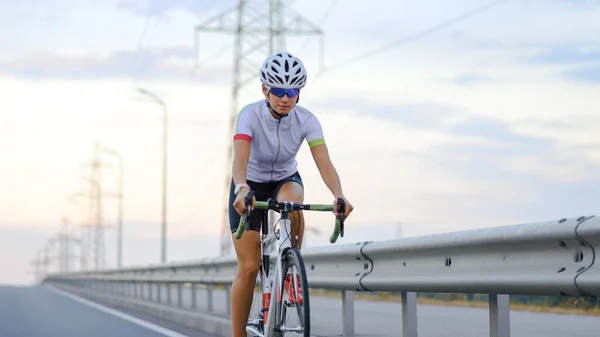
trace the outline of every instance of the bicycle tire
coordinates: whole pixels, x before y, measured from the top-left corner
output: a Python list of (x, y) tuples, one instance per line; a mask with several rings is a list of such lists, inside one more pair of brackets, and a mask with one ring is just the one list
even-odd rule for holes
[[(301, 284), (302, 294), (302, 303), (300, 310), (297, 303), (296, 304), (298, 314), (302, 313), (302, 322), (303, 332), (298, 335), (305, 337), (310, 337), (310, 305), (309, 290), (305, 266), (303, 259), (299, 250), (295, 248), (290, 248), (285, 251), (282, 261), (282, 279), (284, 278), (288, 270), (292, 267), (296, 267), (296, 274)], [(275, 310), (276, 326), (279, 327), (281, 323), (285, 323), (285, 321), (282, 322), (281, 317), (285, 320), (286, 319), (281, 310), (286, 308), (284, 305), (277, 305)], [(284, 331), (280, 331), (274, 335), (283, 337), (292, 335)], [(282, 292), (281, 296), (284, 297), (286, 289), (283, 285), (278, 289)]]

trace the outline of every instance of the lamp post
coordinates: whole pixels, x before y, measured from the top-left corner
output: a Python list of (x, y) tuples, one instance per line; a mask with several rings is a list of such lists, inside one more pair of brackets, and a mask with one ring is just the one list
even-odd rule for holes
[(147, 96), (148, 96), (163, 107), (163, 166), (162, 189), (162, 214), (161, 237), (161, 262), (164, 263), (166, 262), (166, 220), (167, 212), (166, 208), (167, 180), (167, 107), (165, 103), (159, 97), (152, 93), (142, 88), (138, 88), (138, 92)]

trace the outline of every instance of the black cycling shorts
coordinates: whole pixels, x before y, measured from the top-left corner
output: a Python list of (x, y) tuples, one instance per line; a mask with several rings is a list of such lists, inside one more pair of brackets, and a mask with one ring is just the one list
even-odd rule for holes
[[(297, 172), (292, 175), (279, 181), (263, 183), (255, 182), (248, 180), (247, 183), (255, 193), (255, 197), (256, 201), (266, 201), (270, 198), (275, 200), (280, 189), (285, 182), (292, 181), (297, 183), (304, 187), (300, 174)], [(234, 193), (235, 186), (232, 178), (230, 188), (228, 210), (230, 226), (232, 233), (236, 232), (238, 228), (241, 216), (237, 212), (233, 206), (236, 197)], [(248, 230), (254, 230), (260, 232), (263, 218), (266, 210), (258, 209), (254, 209), (250, 217), (250, 224)]]

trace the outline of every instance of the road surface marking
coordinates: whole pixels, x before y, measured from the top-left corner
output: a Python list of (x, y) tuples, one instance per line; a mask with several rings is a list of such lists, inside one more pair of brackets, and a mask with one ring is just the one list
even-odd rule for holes
[(126, 314), (121, 312), (96, 303), (82, 298), (72, 294), (50, 286), (47, 286), (51, 291), (93, 308), (94, 308), (112, 315), (128, 321), (161, 334), (168, 337), (189, 337), (182, 334), (168, 329), (163, 327), (140, 319)]

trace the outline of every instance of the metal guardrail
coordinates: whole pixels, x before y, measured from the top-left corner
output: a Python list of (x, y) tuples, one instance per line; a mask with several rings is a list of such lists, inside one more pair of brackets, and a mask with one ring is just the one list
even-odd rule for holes
[[(462, 231), (376, 242), (371, 241), (307, 248), (302, 251), (310, 287), (343, 291), (343, 334), (349, 336), (354, 335), (353, 292), (390, 291), (401, 292), (403, 304), (402, 316), (403, 336), (417, 337), (417, 317), (416, 292), (459, 293), (476, 293), (489, 294), (490, 312), (490, 337), (509, 337), (509, 295), (572, 296), (600, 296), (600, 270), (594, 253), (600, 249), (600, 217), (590, 216), (541, 222)], [(233, 280), (237, 267), (236, 259), (216, 257), (195, 261), (117, 269), (50, 275), (43, 282), (65, 283), (101, 290), (111, 289), (126, 295), (131, 293), (128, 286), (133, 285), (133, 296), (139, 298), (137, 285), (146, 284), (151, 287), (163, 284), (179, 284), (178, 303), (181, 307), (181, 284), (209, 284), (208, 309), (212, 311), (212, 290), (214, 285), (225, 285), (227, 290), (227, 307), (229, 303), (229, 287)], [(195, 291), (192, 300), (192, 308), (196, 306)]]

